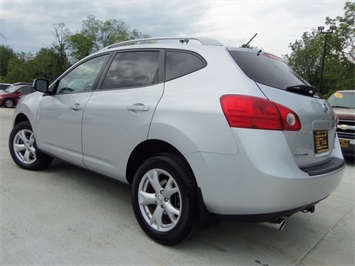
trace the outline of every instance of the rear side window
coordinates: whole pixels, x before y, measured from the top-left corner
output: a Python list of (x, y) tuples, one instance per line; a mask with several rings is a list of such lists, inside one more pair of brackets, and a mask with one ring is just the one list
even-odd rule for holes
[(128, 52), (123, 52), (117, 53), (110, 66), (107, 73), (102, 85), (101, 89), (116, 89), (138, 87), (151, 85), (156, 83), (157, 79), (159, 62), (159, 51), (132, 51)]
[(309, 85), (305, 81), (296, 74), (282, 59), (267, 53), (261, 53), (255, 50), (248, 49), (250, 50), (229, 50), (229, 52), (235, 61), (247, 76), (251, 79), (258, 83), (277, 88), (286, 90), (288, 87), (298, 85)]
[(28, 87), (24, 87), (20, 89), (20, 92), (23, 94), (28, 94), (32, 92), (33, 92), (33, 88), (30, 86)]
[(166, 51), (166, 81), (171, 80), (185, 75), (196, 71), (203, 68), (207, 65), (205, 60), (200, 56), (196, 54), (184, 51)]

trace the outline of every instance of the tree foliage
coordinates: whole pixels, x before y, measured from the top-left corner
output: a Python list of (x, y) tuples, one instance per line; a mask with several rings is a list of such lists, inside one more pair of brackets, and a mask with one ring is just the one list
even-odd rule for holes
[(35, 78), (39, 77), (46, 78), (52, 81), (63, 72), (64, 66), (68, 67), (68, 63), (63, 65), (63, 59), (58, 51), (56, 51), (54, 47), (50, 48), (43, 48), (34, 55), (30, 53), (26, 53), (22, 52), (17, 54), (16, 58), (12, 59), (9, 63), (9, 71), (6, 77), (7, 82), (11, 82), (12, 83), (20, 81), (25, 82), (31, 82)]
[(4, 82), (29, 82), (38, 77), (46, 78), (53, 81), (72, 64), (86, 56), (116, 42), (126, 41), (126, 40), (149, 37), (149, 35), (142, 33), (136, 29), (130, 30), (128, 25), (121, 20), (112, 19), (104, 21), (97, 20), (95, 16), (91, 15), (82, 21), (82, 28), (79, 32), (73, 33), (67, 28), (63, 22), (53, 25), (54, 31), (54, 41), (51, 48), (41, 48), (35, 55), (23, 52), (16, 53), (9, 47), (2, 45), (0, 47), (0, 80)]
[(82, 29), (81, 31), (71, 35), (68, 39), (68, 43), (71, 57), (75, 60), (78, 60), (111, 44), (128, 40), (132, 39), (145, 38), (150, 36), (142, 33), (135, 29), (131, 31), (126, 23), (121, 20), (112, 19), (104, 21), (98, 20), (95, 16), (91, 15), (82, 21)]
[(293, 69), (313, 86), (319, 87), (320, 81), (322, 56), (325, 38), (325, 34), (327, 34), (327, 42), (324, 69), (323, 85), (321, 93), (325, 98), (337, 90), (345, 90), (354, 89), (355, 82), (354, 78), (355, 62), (354, 51), (355, 30), (354, 26), (355, 12), (355, 3), (351, 2), (346, 2), (344, 9), (345, 13), (343, 17), (339, 16), (333, 19), (327, 17), (325, 23), (328, 27), (332, 25), (338, 28), (332, 33), (328, 31), (322, 33), (314, 29), (310, 32), (305, 32), (300, 40), (296, 40), (294, 43), (290, 43), (291, 54), (284, 57)]
[[(41, 48), (35, 55), (23, 52), (16, 53), (8, 46), (0, 45), (0, 80), (6, 82), (31, 81), (35, 78), (40, 77), (47, 78), (52, 81), (67, 69), (69, 65), (100, 49), (114, 43), (134, 39), (151, 37), (135, 29), (131, 30), (126, 23), (118, 19), (111, 19), (102, 21), (91, 15), (82, 21), (82, 27), (80, 31), (74, 33), (62, 23), (54, 24), (54, 41), (51, 48)], [(325, 97), (336, 90), (347, 89), (354, 89), (354, 74), (355, 50), (354, 46), (355, 34), (354, 24), (355, 16), (355, 3), (346, 1), (344, 15), (333, 18), (327, 17), (325, 22), (326, 26), (334, 25), (338, 27), (334, 33), (329, 33), (326, 52), (322, 93)], [(291, 67), (311, 84), (318, 87), (320, 82), (321, 63), (325, 34), (321, 34), (314, 29), (310, 32), (305, 32), (300, 39), (290, 44), (291, 54), (284, 56)]]
[(8, 72), (8, 65), (11, 60), (15, 58), (16, 58), (16, 53), (9, 47), (4, 45), (0, 45), (0, 79), (3, 80), (4, 80)]

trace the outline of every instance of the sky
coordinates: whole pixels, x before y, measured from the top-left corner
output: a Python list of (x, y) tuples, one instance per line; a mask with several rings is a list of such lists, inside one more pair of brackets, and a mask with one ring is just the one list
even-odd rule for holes
[(334, 18), (344, 15), (345, 0), (201, 0), (96, 0), (0, 0), (0, 44), (7, 45), (16, 52), (30, 52), (34, 54), (43, 47), (51, 47), (55, 41), (54, 30), (54, 25), (63, 22), (74, 34), (82, 29), (82, 21), (91, 15), (102, 21), (111, 19), (122, 20), (129, 26), (130, 30), (136, 29), (153, 37), (208, 37), (216, 39), (226, 46), (240, 46), (249, 41), (257, 32), (257, 35), (250, 44), (273, 54), (280, 56), (291, 53), (289, 44), (301, 39), (303, 32), (310, 32), (320, 26), (325, 25), (326, 17)]

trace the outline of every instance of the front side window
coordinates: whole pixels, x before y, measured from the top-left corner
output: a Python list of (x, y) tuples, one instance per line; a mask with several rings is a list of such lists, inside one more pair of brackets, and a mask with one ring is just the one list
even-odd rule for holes
[(106, 90), (147, 86), (157, 83), (158, 68), (159, 64), (159, 51), (131, 51), (129, 52), (123, 52), (117, 53), (109, 68), (105, 78), (102, 85), (101, 89)]
[(64, 94), (71, 93), (86, 92), (94, 90), (93, 86), (96, 79), (106, 60), (109, 55), (103, 55), (86, 61), (71, 71), (64, 77), (60, 81), (57, 88), (57, 94)]
[(189, 52), (183, 51), (167, 51), (166, 56), (166, 81), (177, 78), (196, 71), (206, 66), (206, 62), (199, 56), (195, 54)]

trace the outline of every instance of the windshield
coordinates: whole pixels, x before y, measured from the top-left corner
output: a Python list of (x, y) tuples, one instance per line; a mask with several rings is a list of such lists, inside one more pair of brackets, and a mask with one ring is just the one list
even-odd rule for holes
[(12, 85), (8, 87), (3, 91), (5, 91), (11, 93), (12, 93), (19, 89), (20, 87), (20, 85)]
[(330, 97), (328, 100), (328, 101), (332, 107), (337, 108), (355, 109), (355, 93), (354, 91), (350, 92), (337, 92), (330, 96)]

